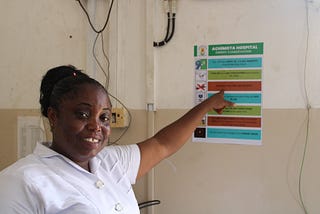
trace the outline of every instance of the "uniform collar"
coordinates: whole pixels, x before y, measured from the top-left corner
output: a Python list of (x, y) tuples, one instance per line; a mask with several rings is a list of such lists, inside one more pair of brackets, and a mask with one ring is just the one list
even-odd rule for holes
[(42, 158), (46, 158), (54, 156), (60, 156), (65, 157), (60, 154), (51, 149), (50, 150), (51, 142), (38, 142), (36, 145), (36, 146), (33, 153), (38, 156)]
[[(62, 155), (51, 149), (50, 150), (51, 142), (38, 142), (34, 150), (34, 155), (41, 157), (39, 158), (44, 158), (59, 157), (70, 164), (80, 168), (82, 169), (82, 168), (73, 162), (73, 161), (66, 157)], [(95, 157), (93, 157), (89, 162), (91, 170), (91, 171), (94, 175), (96, 171), (97, 171), (101, 164), (101, 160), (99, 158)]]

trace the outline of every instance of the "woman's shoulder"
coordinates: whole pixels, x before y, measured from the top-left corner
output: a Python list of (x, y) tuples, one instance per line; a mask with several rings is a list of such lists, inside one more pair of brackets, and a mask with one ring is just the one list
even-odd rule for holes
[(106, 157), (113, 158), (123, 157), (123, 155), (130, 155), (134, 154), (138, 152), (139, 154), (139, 149), (137, 145), (138, 144), (130, 144), (126, 145), (112, 145), (104, 147), (104, 149), (99, 152), (97, 156), (97, 157), (101, 159), (105, 159)]
[(6, 176), (7, 177), (11, 177), (14, 179), (21, 179), (28, 178), (28, 176), (31, 180), (35, 174), (39, 174), (39, 172), (46, 169), (45, 165), (33, 154), (31, 154), (27, 156), (18, 160), (14, 163), (4, 169), (0, 172), (0, 182), (2, 177)]

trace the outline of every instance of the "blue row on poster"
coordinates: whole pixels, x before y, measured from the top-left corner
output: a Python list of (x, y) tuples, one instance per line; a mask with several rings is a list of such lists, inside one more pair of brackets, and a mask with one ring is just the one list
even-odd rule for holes
[[(224, 93), (226, 94), (224, 96), (226, 100), (239, 104), (261, 104), (262, 98), (261, 93)], [(209, 97), (215, 94), (212, 93), (208, 93), (208, 97)]]
[(237, 139), (256, 140), (261, 140), (261, 129), (257, 130), (239, 129), (233, 129), (215, 128), (207, 128), (207, 137), (210, 138), (220, 138)]

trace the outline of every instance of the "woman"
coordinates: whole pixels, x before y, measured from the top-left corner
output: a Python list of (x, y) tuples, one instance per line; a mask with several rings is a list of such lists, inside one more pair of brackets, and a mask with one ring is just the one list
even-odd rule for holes
[(0, 205), (1, 213), (21, 213), (26, 214), (47, 213), (84, 213), (88, 214), (103, 213), (140, 213), (131, 185), (145, 174), (159, 162), (177, 151), (188, 139), (205, 114), (210, 110), (214, 109), (220, 112), (226, 107), (233, 106), (231, 102), (224, 100), (224, 93), (220, 92), (195, 107), (179, 119), (160, 131), (154, 136), (142, 142), (136, 144), (116, 146), (106, 146), (110, 135), (111, 103), (105, 88), (95, 80), (71, 66), (59, 66), (48, 71), (41, 81), (40, 96), (41, 112), (49, 121), (53, 138), (51, 143), (38, 143), (33, 153), (11, 165), (0, 173)]

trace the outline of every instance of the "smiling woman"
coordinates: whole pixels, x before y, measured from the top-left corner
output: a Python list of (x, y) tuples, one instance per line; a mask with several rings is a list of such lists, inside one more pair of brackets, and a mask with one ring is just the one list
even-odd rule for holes
[[(53, 137), (51, 149), (67, 157), (89, 172), (90, 168), (89, 160), (99, 153), (107, 143), (110, 132), (110, 128), (111, 104), (106, 90), (95, 80), (90, 78), (86, 75), (72, 67), (65, 66), (51, 69), (43, 79), (41, 86), (41, 95), (40, 100), (43, 115), (48, 117)], [(61, 76), (61, 79), (53, 79), (57, 81), (52, 82), (51, 76), (57, 73), (58, 75), (65, 74), (70, 74), (67, 76)], [(61, 72), (60, 69), (64, 69), (68, 72)]]
[(106, 89), (98, 82), (72, 66), (59, 66), (48, 71), (41, 81), (40, 94), (41, 113), (49, 119), (52, 135), (52, 142), (38, 143), (33, 153), (11, 165), (0, 173), (0, 206), (3, 213), (43, 214), (48, 213), (125, 213), (136, 214), (140, 211), (132, 187), (136, 180), (144, 175), (160, 161), (177, 151), (187, 140), (206, 112), (215, 109), (222, 113), (224, 107), (234, 105), (230, 102), (225, 100), (223, 92), (216, 94), (192, 109), (178, 120), (159, 131), (156, 135), (137, 144), (113, 146), (107, 146), (110, 133), (111, 103)]
[(107, 145), (108, 138), (110, 134), (110, 127), (109, 120), (111, 113), (111, 106), (106, 91), (100, 87), (90, 84), (84, 84), (76, 93), (77, 95), (70, 97), (62, 102), (57, 109), (52, 107), (48, 107), (48, 118), (51, 125), (53, 136), (53, 141), (51, 147), (53, 150), (69, 158), (82, 167), (90, 172), (89, 160), (100, 152), (103, 147)]
[[(0, 204), (4, 206), (7, 213), (98, 213), (102, 210), (121, 210), (125, 208), (125, 213), (138, 213), (138, 206), (131, 185), (135, 182), (140, 162), (140, 153), (137, 144), (128, 146), (106, 147), (110, 133), (111, 104), (106, 90), (102, 85), (79, 70), (72, 66), (59, 66), (48, 71), (42, 80), (40, 88), (40, 101), (42, 115), (48, 118), (52, 134), (52, 143), (38, 143), (33, 153), (5, 170), (0, 174), (1, 188), (0, 195), (7, 195), (0, 200)], [(17, 185), (21, 187), (12, 192), (11, 188)], [(108, 189), (104, 186), (108, 181)]]

